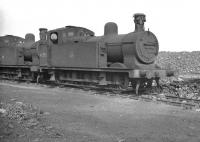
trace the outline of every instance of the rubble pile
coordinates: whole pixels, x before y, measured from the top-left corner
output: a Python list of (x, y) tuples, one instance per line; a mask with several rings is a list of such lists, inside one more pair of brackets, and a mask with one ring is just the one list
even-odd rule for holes
[(39, 109), (30, 104), (26, 104), (22, 102), (15, 102), (11, 103), (1, 103), (1, 105), (0, 112), (1, 116), (5, 117), (11, 120), (15, 120), (19, 123), (21, 123), (24, 127), (28, 128), (32, 128), (38, 125), (39, 123), (39, 117), (40, 113), (41, 113)]
[(175, 79), (161, 79), (162, 92), (167, 95), (170, 95), (182, 97), (190, 99), (200, 99), (200, 51), (186, 52), (169, 52), (161, 51), (161, 53), (160, 51), (156, 60), (156, 64), (160, 66), (161, 68), (166, 69), (170, 69), (178, 71), (176, 73), (176, 77), (173, 78)]
[(196, 81), (192, 80), (190, 81), (174, 81), (166, 84), (162, 84), (163, 92), (163, 93), (167, 95), (171, 95), (185, 98), (192, 99), (196, 99), (200, 100), (200, 83)]
[[(49, 113), (41, 110), (37, 107), (33, 106), (33, 105), (21, 102), (16, 101), (12, 101), (16, 99), (12, 99), (8, 102), (0, 102), (0, 141), (8, 140), (12, 141), (14, 140), (11, 138), (16, 138), (21, 139), (28, 138), (27, 136), (33, 135), (36, 136), (36, 138), (32, 141), (42, 141), (43, 137), (50, 138), (55, 138), (55, 139), (64, 137), (63, 136), (63, 132), (60, 130), (52, 126), (45, 122), (45, 115), (49, 115)], [(25, 130), (27, 131), (22, 131), (21, 129)], [(26, 140), (24, 141), (28, 141), (30, 140)], [(40, 131), (40, 133), (37, 132)]]
[(27, 104), (20, 102), (16, 102), (13, 104), (5, 104), (4, 109), (5, 107), (6, 112), (6, 116), (10, 119), (15, 119), (19, 121), (31, 119), (32, 118), (36, 118), (39, 112), (40, 111), (36, 109), (38, 108), (32, 106), (31, 104)]
[(200, 79), (198, 78), (182, 79), (173, 77), (175, 78), (171, 79), (172, 80), (165, 78), (167, 79), (160, 80), (160, 87), (154, 86), (153, 86), (149, 88), (144, 89), (144, 91), (142, 91), (142, 94), (148, 94), (146, 95), (153, 94), (163, 94), (165, 96), (173, 96), (190, 99), (200, 100)]
[(159, 52), (156, 62), (161, 68), (168, 69), (172, 69), (179, 70), (177, 71), (181, 74), (197, 72), (200, 72), (200, 51), (186, 52), (169, 52), (161, 51), (163, 52)]

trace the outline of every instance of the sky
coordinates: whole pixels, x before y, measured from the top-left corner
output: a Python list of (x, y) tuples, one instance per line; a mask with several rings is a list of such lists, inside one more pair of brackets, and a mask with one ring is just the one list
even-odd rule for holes
[(37, 41), (39, 38), (39, 28), (46, 28), (50, 30), (70, 25), (85, 27), (95, 32), (96, 37), (103, 35), (105, 22), (117, 22), (119, 34), (125, 34), (134, 31), (133, 13), (144, 13), (146, 16), (145, 28), (148, 29), (156, 35), (159, 41), (160, 51), (200, 51), (200, 0), (0, 0), (0, 36), (7, 35), (14, 35), (24, 37), (26, 33), (35, 33)]

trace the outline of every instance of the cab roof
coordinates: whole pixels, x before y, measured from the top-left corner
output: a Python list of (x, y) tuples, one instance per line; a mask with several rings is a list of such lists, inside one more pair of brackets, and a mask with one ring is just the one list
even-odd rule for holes
[(76, 31), (83, 30), (81, 31), (87, 32), (90, 36), (94, 36), (96, 34), (94, 32), (86, 28), (82, 27), (73, 26), (69, 25), (70, 26), (61, 27), (63, 28), (59, 28), (52, 30), (47, 31), (50, 32), (50, 33), (53, 32), (59, 31), (57, 32), (62, 31), (72, 30), (73, 32), (73, 30)]

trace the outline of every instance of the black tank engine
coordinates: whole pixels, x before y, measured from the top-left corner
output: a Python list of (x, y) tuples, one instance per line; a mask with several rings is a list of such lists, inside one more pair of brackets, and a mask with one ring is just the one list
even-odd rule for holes
[(19, 79), (35, 81), (53, 81), (65, 83), (110, 86), (118, 87), (126, 89), (131, 85), (136, 91), (138, 93), (139, 88), (151, 87), (153, 79), (158, 83), (161, 77), (169, 77), (174, 75), (174, 72), (170, 70), (163, 70), (154, 63), (159, 51), (159, 45), (156, 37), (151, 31), (145, 31), (144, 24), (146, 20), (145, 15), (140, 13), (134, 15), (135, 31), (125, 34), (118, 34), (118, 28), (116, 23), (110, 22), (104, 25), (104, 36), (95, 36), (93, 31), (82, 27), (68, 26), (49, 31), (44, 28), (40, 28), (40, 40), (35, 43), (35, 36), (32, 34), (26, 34), (25, 39), (14, 36), (6, 36), (0, 37), (0, 78)]

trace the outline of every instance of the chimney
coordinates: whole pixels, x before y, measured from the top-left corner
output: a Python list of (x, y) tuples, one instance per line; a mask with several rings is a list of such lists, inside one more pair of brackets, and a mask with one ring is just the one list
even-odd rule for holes
[(144, 26), (144, 22), (146, 22), (146, 19), (145, 14), (141, 13), (136, 13), (136, 15), (135, 13), (133, 17), (134, 17), (135, 28), (135, 32), (140, 32), (145, 30)]
[(41, 28), (39, 29), (40, 33), (40, 40), (47, 40), (47, 29), (45, 28)]

